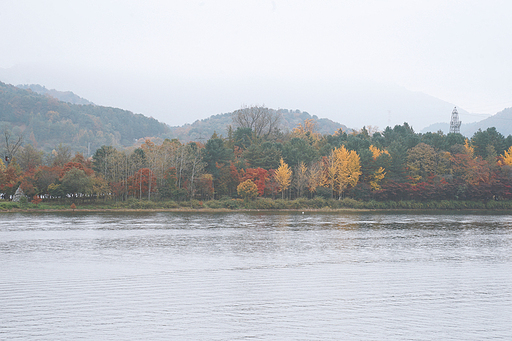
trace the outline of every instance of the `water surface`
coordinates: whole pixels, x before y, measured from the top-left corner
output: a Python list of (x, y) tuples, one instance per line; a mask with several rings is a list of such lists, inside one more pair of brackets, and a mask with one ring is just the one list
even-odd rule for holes
[(415, 214), (233, 213), (109, 213), (84, 214), (75, 212), (39, 214), (0, 213), (0, 339), (13, 340), (141, 340), (490, 340), (512, 340), (512, 219), (510, 215)]

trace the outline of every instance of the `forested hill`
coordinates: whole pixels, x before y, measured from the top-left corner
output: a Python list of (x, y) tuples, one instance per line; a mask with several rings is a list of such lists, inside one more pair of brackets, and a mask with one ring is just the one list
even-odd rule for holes
[(92, 105), (95, 104), (77, 95), (70, 91), (60, 91), (53, 89), (50, 90), (43, 86), (36, 84), (17, 85), (18, 88), (27, 90), (31, 90), (39, 94), (54, 97), (60, 101), (75, 104), (89, 105), (90, 104)]
[(0, 82), (0, 130), (11, 129), (16, 134), (23, 133), (25, 143), (30, 143), (36, 148), (48, 151), (53, 149), (60, 144), (67, 145), (74, 151), (78, 151), (86, 155), (88, 150), (93, 151), (103, 145), (122, 146), (132, 146), (135, 139), (159, 136), (168, 132), (169, 127), (155, 119), (121, 109), (92, 105), (83, 105), (66, 103), (51, 97), (39, 94), (30, 90), (26, 90)]
[[(184, 142), (193, 141), (206, 141), (215, 133), (227, 137), (227, 130), (229, 125), (232, 125), (232, 113), (226, 113), (212, 116), (206, 119), (198, 120), (191, 124), (186, 124), (182, 126), (171, 127), (170, 136)], [(315, 115), (311, 116), (309, 113), (296, 110), (278, 109), (277, 113), (281, 114), (281, 118), (279, 128), (285, 132), (290, 131), (308, 119), (313, 119), (316, 124), (317, 131), (322, 134), (332, 134), (341, 128), (344, 131), (351, 131), (346, 126), (325, 118), (319, 118)]]

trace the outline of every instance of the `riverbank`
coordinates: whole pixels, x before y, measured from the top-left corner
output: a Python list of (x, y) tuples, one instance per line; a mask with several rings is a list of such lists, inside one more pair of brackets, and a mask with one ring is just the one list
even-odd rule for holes
[(324, 212), (343, 211), (347, 212), (354, 211), (439, 211), (447, 210), (512, 211), (512, 201), (498, 201), (494, 200), (486, 201), (439, 201), (419, 202), (406, 200), (402, 201), (360, 201), (348, 198), (341, 200), (318, 198), (289, 200), (260, 198), (252, 201), (244, 201), (240, 199), (213, 200), (204, 202), (195, 200), (179, 202), (171, 201), (152, 201), (131, 199), (123, 202), (96, 202), (76, 203), (72, 208), (72, 202), (45, 202), (40, 204), (8, 202), (0, 202), (0, 212), (58, 212), (71, 211), (94, 212), (106, 211), (121, 212), (221, 212), (244, 211), (305, 211)]

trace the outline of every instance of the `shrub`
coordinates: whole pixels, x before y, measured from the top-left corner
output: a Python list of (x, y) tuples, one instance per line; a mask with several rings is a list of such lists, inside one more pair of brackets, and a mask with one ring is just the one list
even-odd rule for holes
[(166, 201), (161, 204), (162, 207), (165, 208), (178, 208), (179, 206), (179, 204), (174, 201), (170, 200), (172, 201)]
[(316, 208), (318, 209), (326, 206), (326, 201), (323, 197), (317, 196), (316, 196), (308, 202), (311, 208)]
[(345, 199), (341, 200), (340, 205), (341, 207), (354, 208), (363, 208), (364, 206), (364, 204), (358, 201), (351, 198), (343, 198)]
[(287, 207), (287, 200), (281, 199), (276, 199), (274, 202), (275, 207), (273, 208), (278, 209), (286, 209)]
[(226, 200), (225, 206), (226, 208), (231, 209), (237, 209), (243, 207), (243, 200), (239, 199), (232, 199), (227, 201)]
[(267, 198), (256, 198), (258, 199), (251, 202), (246, 203), (245, 207), (249, 209), (260, 209), (265, 210), (274, 209), (276, 208), (275, 201), (271, 199)]
[(205, 204), (206, 207), (214, 209), (224, 208), (224, 201), (222, 200), (209, 200), (211, 201), (207, 201)]

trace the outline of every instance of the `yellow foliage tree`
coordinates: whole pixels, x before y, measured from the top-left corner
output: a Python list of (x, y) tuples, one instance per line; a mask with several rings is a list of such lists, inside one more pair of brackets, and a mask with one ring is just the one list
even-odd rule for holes
[(502, 156), (502, 163), (505, 165), (512, 165), (512, 146), (506, 151), (504, 151), (504, 153)]
[(386, 173), (384, 168), (383, 167), (379, 167), (379, 168), (372, 176), (370, 181), (370, 185), (373, 190), (379, 190), (381, 189), (380, 182), (385, 177)]
[(300, 138), (308, 138), (308, 137), (315, 141), (315, 140), (319, 140), (321, 136), (321, 134), (317, 133), (316, 130), (316, 123), (314, 119), (307, 119), (304, 121), (304, 125), (300, 124), (295, 128), (292, 130), (292, 134), (297, 137)]
[(284, 162), (283, 158), (281, 158), (280, 163), (280, 165), (274, 174), (274, 178), (278, 184), (282, 193), (282, 196), (284, 200), (284, 193), (288, 188), (291, 182), (292, 171), (288, 165)]
[(252, 180), (248, 179), (237, 186), (237, 191), (238, 195), (242, 197), (243, 199), (247, 201), (249, 199), (255, 198), (258, 194), (258, 189), (256, 185)]
[(355, 151), (348, 151), (343, 145), (339, 148), (335, 148), (327, 159), (324, 180), (323, 184), (328, 186), (332, 189), (333, 193), (336, 192), (340, 198), (345, 190), (349, 187), (355, 186), (359, 180), (360, 175), (362, 174), (360, 164), (360, 159), (358, 155)]
[(91, 194), (92, 194), (98, 198), (102, 196), (105, 201), (109, 195), (110, 189), (108, 185), (108, 183), (101, 177), (95, 176), (91, 178), (91, 182), (92, 186), (91, 185), (90, 190)]
[(474, 155), (474, 147), (470, 146), (469, 141), (466, 137), (465, 142), (465, 144), (464, 145), (466, 153), (472, 157), (473, 159)]
[(316, 162), (312, 164), (311, 164), (307, 171), (307, 184), (308, 190), (312, 193), (316, 192), (317, 188), (322, 185), (322, 166), (320, 162)]
[(369, 149), (372, 153), (373, 159), (376, 160), (380, 155), (385, 154), (389, 155), (388, 151), (384, 150), (380, 150), (380, 149), (372, 145), (370, 145)]
[(409, 173), (416, 182), (426, 178), (432, 174), (435, 174), (437, 163), (436, 165), (437, 154), (434, 148), (424, 143), (420, 143), (407, 151), (407, 166), (409, 170)]
[(297, 196), (299, 197), (303, 195), (304, 188), (307, 186), (308, 182), (308, 167), (303, 163), (305, 162), (300, 162), (300, 164), (296, 167), (295, 172), (294, 181), (294, 185), (297, 190)]

